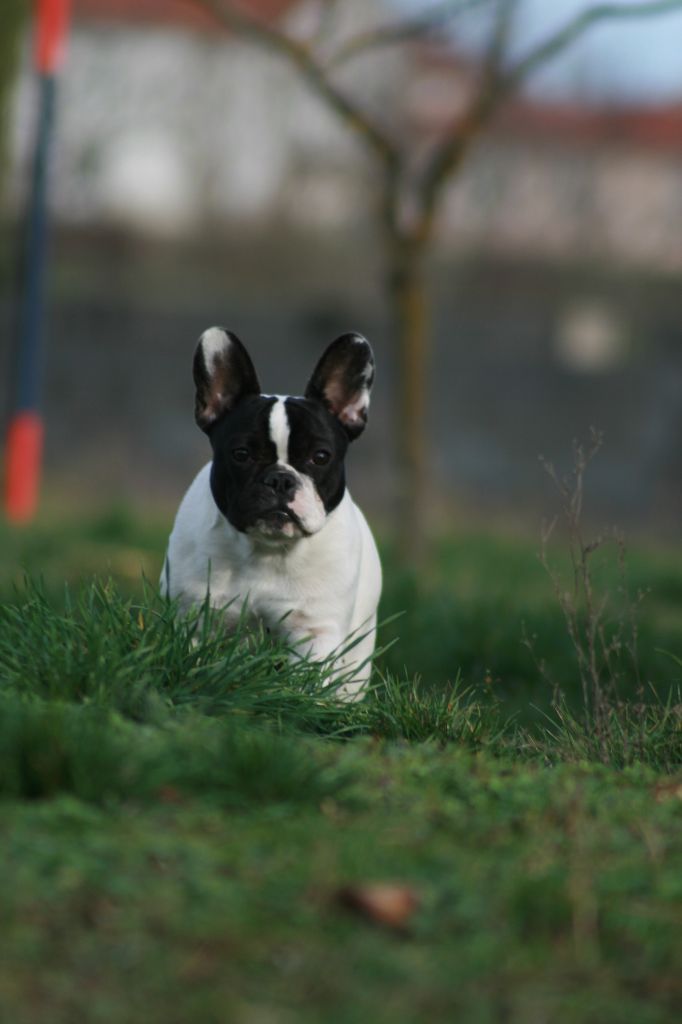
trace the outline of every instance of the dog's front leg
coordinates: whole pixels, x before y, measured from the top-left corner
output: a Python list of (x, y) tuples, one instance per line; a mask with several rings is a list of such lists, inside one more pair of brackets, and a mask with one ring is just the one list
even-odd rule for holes
[(343, 646), (343, 636), (335, 627), (315, 626), (307, 624), (285, 623), (285, 630), (286, 637), (292, 648), (292, 657), (307, 658), (316, 662), (334, 661), (334, 669), (338, 668), (333, 656), (339, 655), (339, 661)]
[(328, 665), (330, 681), (345, 679), (336, 692), (340, 699), (349, 700), (359, 699), (362, 690), (369, 674), (364, 665), (355, 676), (352, 670), (355, 662), (354, 647), (348, 650), (350, 640), (335, 626), (305, 625), (294, 622), (285, 631), (292, 650), (291, 657), (292, 661), (303, 658)]

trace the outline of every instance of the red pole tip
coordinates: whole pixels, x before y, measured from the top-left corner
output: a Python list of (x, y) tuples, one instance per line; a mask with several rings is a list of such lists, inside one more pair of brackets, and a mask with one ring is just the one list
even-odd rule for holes
[(63, 58), (70, 15), (71, 0), (37, 0), (36, 26), (35, 33), (35, 61), (38, 71), (44, 74), (52, 74), (57, 70)]
[(6, 459), (5, 506), (8, 520), (16, 524), (26, 523), (33, 519), (37, 506), (44, 433), (42, 419), (37, 413), (25, 412), (17, 414), (11, 422), (7, 436)]

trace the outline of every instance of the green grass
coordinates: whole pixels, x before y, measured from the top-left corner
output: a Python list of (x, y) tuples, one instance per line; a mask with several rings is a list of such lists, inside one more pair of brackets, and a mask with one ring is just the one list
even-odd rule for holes
[[(487, 692), (500, 704), (506, 717), (514, 715), (527, 725), (536, 716), (533, 706), (549, 711), (553, 684), (562, 687), (573, 712), (581, 707), (575, 654), (549, 580), (538, 558), (539, 542), (503, 539), (480, 534), (465, 534), (434, 541), (425, 571), (418, 576), (404, 566), (390, 544), (383, 548), (385, 582), (380, 617), (389, 623), (381, 633), (381, 644), (389, 649), (379, 660), (380, 667), (395, 677), (418, 676), (425, 687), (437, 690), (459, 678), (465, 686)], [(43, 580), (45, 590), (54, 600), (62, 600), (65, 581), (75, 585), (94, 576), (111, 578), (125, 595), (140, 596), (142, 574), (155, 584), (159, 574), (170, 523), (141, 521), (122, 506), (92, 517), (50, 519), (20, 532), (0, 524), (0, 597), (11, 601), (13, 585), (20, 585), (25, 572)], [(633, 699), (641, 685), (653, 685), (663, 700), (682, 683), (682, 666), (669, 655), (682, 657), (682, 549), (634, 548), (628, 555), (628, 585), (631, 595), (645, 594), (638, 609), (640, 680), (626, 664), (621, 696)], [(617, 554), (608, 548), (594, 556), (597, 581), (610, 594), (608, 609), (615, 620), (623, 613)], [(561, 569), (568, 569), (561, 543), (551, 555)], [(549, 683), (537, 667), (543, 661)], [(532, 639), (532, 654), (523, 637)]]
[[(621, 695), (611, 703), (608, 728), (598, 736), (580, 716), (574, 653), (531, 545), (468, 537), (442, 542), (419, 580), (404, 571), (389, 550), (384, 614), (405, 613), (384, 628), (381, 673), (366, 700), (353, 706), (336, 701), (324, 666), (286, 666), (286, 649), (257, 634), (222, 637), (207, 615), (181, 619), (140, 577), (158, 575), (165, 533), (119, 511), (91, 521), (0, 531), (0, 561), (6, 568), (0, 615), (0, 829), (2, 833), (0, 1018), (15, 1024), (93, 1022), (420, 1022), (598, 1024), (673, 1024), (682, 998), (682, 767), (679, 554), (632, 553), (631, 585), (652, 591), (642, 607), (639, 680), (624, 664)], [(347, 889), (371, 882), (394, 883), (416, 903), (398, 928), (348, 907)], [(566, 691), (556, 703), (523, 642), (523, 623), (551, 677)], [(605, 565), (602, 577), (618, 611), (617, 576)], [(43, 582), (23, 584), (23, 566)], [(92, 583), (94, 570), (112, 580)]]
[[(449, 747), (384, 745), (365, 740), (351, 751), (359, 781), (318, 804), (278, 799), (226, 810), (209, 798), (161, 791), (156, 801), (99, 807), (65, 796), (51, 801), (14, 803), (3, 816), (3, 955), (0, 965), (3, 1020), (24, 1021), (229, 1021), (233, 1020), (452, 1021), (658, 1022), (676, 1021), (680, 995), (679, 905), (681, 897), (679, 798), (665, 793), (654, 775), (643, 768), (623, 773), (589, 767), (544, 769), (512, 765)], [(390, 880), (411, 886), (420, 903), (404, 932), (394, 932), (353, 915), (338, 903), (339, 888), (372, 880)]]
[[(453, 679), (459, 673), (466, 683), (489, 689), (509, 713), (528, 721), (531, 704), (547, 709), (554, 684), (563, 689), (573, 710), (581, 703), (575, 653), (550, 581), (538, 558), (539, 543), (466, 535), (435, 542), (425, 577), (403, 569), (393, 554), (388, 552), (385, 613), (405, 612), (382, 633), (384, 643), (397, 640), (382, 662), (393, 673), (403, 669), (418, 674), (427, 686), (438, 688), (444, 679)], [(639, 683), (624, 651), (622, 697), (634, 697), (641, 681), (647, 687), (651, 682), (662, 695), (681, 684), (682, 672), (666, 652), (682, 653), (682, 550), (633, 549), (628, 556), (627, 583), (632, 600), (643, 594), (638, 610), (638, 641)], [(628, 613), (621, 587), (617, 552), (607, 547), (596, 555), (595, 583), (608, 595), (607, 615), (614, 624)], [(570, 570), (560, 542), (550, 557), (570, 584)], [(542, 661), (549, 683), (537, 666)], [(523, 638), (531, 641), (532, 653)]]

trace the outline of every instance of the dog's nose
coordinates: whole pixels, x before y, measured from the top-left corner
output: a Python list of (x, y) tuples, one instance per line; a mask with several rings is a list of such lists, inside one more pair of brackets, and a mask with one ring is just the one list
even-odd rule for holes
[(297, 487), (297, 481), (294, 475), (289, 471), (282, 469), (272, 469), (263, 477), (263, 482), (266, 487), (270, 488), (278, 495), (287, 498), (293, 495)]

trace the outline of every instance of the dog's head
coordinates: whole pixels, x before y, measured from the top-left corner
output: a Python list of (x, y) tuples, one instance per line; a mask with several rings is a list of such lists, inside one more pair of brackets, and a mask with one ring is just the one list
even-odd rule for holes
[(244, 346), (232, 332), (214, 326), (202, 334), (194, 358), (194, 379), (196, 386), (195, 420), (209, 438), (214, 452), (210, 486), (218, 508), (235, 528), (267, 542), (288, 541), (317, 533), (340, 502), (345, 490), (344, 456), (349, 445), (365, 428), (374, 373), (374, 360), (370, 344), (359, 334), (345, 334), (334, 341), (323, 353), (301, 397), (262, 395), (253, 364)]

